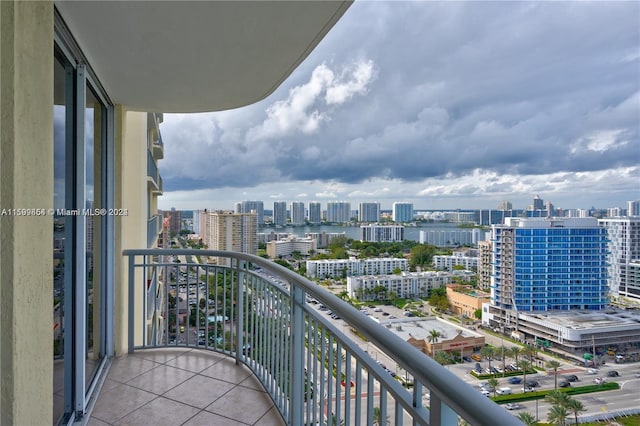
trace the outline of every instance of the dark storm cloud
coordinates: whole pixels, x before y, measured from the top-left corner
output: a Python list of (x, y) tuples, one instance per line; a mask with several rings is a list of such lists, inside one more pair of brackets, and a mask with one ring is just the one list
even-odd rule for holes
[[(168, 189), (247, 187), (261, 183), (310, 180), (360, 183), (377, 177), (411, 182), (446, 176), (466, 176), (479, 169), (501, 174), (532, 175), (594, 171), (637, 166), (640, 160), (640, 125), (639, 24), (640, 2), (471, 2), (356, 2), (311, 56), (272, 97), (248, 108), (218, 114), (173, 118), (168, 115), (162, 128), (168, 152), (161, 165)], [(478, 192), (462, 185), (459, 193)], [(497, 191), (504, 183), (497, 183), (487, 191)]]

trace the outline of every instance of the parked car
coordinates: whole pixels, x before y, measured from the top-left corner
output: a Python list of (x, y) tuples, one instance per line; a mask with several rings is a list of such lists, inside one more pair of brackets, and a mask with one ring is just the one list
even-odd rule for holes
[(508, 403), (504, 405), (507, 410), (512, 410), (521, 408), (521, 405), (517, 403)]
[(519, 377), (510, 377), (508, 380), (509, 383), (514, 384), (520, 384), (522, 381), (523, 380)]
[(486, 396), (489, 397), (491, 393), (492, 392), (485, 390), (487, 389), (481, 389), (481, 393)]
[(566, 387), (570, 387), (571, 385), (570, 381), (564, 380), (560, 382), (559, 381), (558, 386), (563, 388)]
[(612, 377), (618, 377), (619, 375), (618, 371), (612, 370), (607, 373), (607, 376)]
[(463, 360), (467, 362), (471, 362), (473, 361), (472, 358), (471, 358), (468, 356), (463, 356)]

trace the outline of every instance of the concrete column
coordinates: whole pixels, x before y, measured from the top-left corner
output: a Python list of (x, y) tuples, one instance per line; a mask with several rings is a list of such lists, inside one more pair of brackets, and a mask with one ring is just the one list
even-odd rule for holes
[[(115, 207), (127, 209), (129, 215), (116, 217), (116, 239), (115, 243), (116, 259), (116, 280), (114, 313), (115, 329), (114, 343), (116, 355), (127, 354), (128, 332), (128, 261), (120, 255), (124, 249), (142, 249), (147, 247), (147, 135), (147, 113), (127, 111), (119, 105), (115, 110), (116, 129), (115, 134), (116, 162), (115, 170), (116, 182)], [(142, 318), (141, 314), (143, 307), (139, 299), (136, 307), (135, 342), (141, 343)], [(143, 285), (142, 271), (138, 269), (135, 283)], [(144, 290), (141, 286), (137, 295)]]
[(0, 212), (5, 211), (0, 220), (0, 425), (36, 425), (51, 424), (53, 415), (52, 304), (53, 277), (52, 272), (53, 216), (18, 216), (6, 213), (13, 209), (47, 209), (53, 206), (53, 2), (0, 1)]

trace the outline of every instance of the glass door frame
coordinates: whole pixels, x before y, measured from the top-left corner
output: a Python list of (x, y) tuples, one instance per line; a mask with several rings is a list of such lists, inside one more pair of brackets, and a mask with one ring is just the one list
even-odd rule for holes
[(107, 366), (114, 353), (113, 322), (115, 263), (115, 240), (114, 217), (109, 215), (99, 215), (97, 225), (100, 229), (99, 245), (93, 248), (93, 259), (100, 260), (99, 293), (100, 304), (92, 308), (99, 313), (99, 340), (94, 342), (94, 348), (99, 350), (99, 363), (88, 385), (86, 380), (87, 338), (87, 284), (86, 227), (87, 219), (93, 220), (94, 216), (86, 216), (82, 213), (86, 207), (86, 148), (85, 127), (86, 95), (90, 89), (101, 104), (100, 129), (94, 129), (94, 135), (99, 135), (101, 142), (99, 151), (94, 151), (94, 161), (100, 161), (100, 176), (95, 176), (100, 183), (99, 207), (108, 209), (114, 207), (115, 177), (115, 154), (114, 139), (115, 121), (113, 105), (56, 9), (54, 41), (55, 57), (65, 69), (65, 209), (79, 214), (65, 216), (65, 234), (70, 244), (65, 247), (64, 307), (64, 414), (60, 424), (71, 424), (82, 419), (103, 378)]

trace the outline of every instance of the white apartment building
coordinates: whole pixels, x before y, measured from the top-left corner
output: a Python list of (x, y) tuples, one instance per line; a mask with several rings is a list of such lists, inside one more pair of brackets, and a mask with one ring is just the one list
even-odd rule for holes
[(274, 204), (272, 221), (275, 226), (283, 226), (287, 224), (287, 209), (285, 201), (275, 201)]
[(358, 259), (353, 258), (349, 259), (328, 259), (308, 261), (306, 265), (308, 278), (341, 278), (345, 276), (375, 275), (382, 274), (390, 274), (395, 270), (408, 271), (408, 263), (407, 259), (401, 258), (380, 258)]
[(470, 270), (478, 266), (478, 256), (473, 256), (467, 251), (457, 251), (450, 255), (434, 255), (433, 258), (434, 267), (439, 270), (452, 270), (454, 266), (463, 266), (465, 269)]
[(291, 255), (295, 252), (298, 252), (303, 255), (308, 256), (313, 251), (317, 251), (317, 243), (315, 239), (307, 238), (302, 238), (294, 236), (290, 236), (289, 238), (281, 240), (274, 240), (267, 243), (267, 254), (271, 259), (275, 259)]
[(397, 225), (388, 225), (370, 224), (360, 226), (360, 240), (364, 242), (395, 242), (404, 240), (404, 227)]
[[(412, 273), (404, 272), (400, 275), (383, 275), (371, 276), (371, 275), (352, 277), (347, 277), (347, 291), (350, 297), (358, 300), (367, 301), (379, 299), (384, 299), (392, 293), (401, 298), (424, 298), (429, 297), (433, 289), (443, 287), (452, 282), (453, 276), (459, 276), (468, 281), (472, 275), (466, 274), (462, 274), (440, 271), (429, 271), (425, 272), (414, 272)], [(378, 291), (374, 289), (386, 288), (384, 291)]]
[(607, 247), (608, 254), (607, 257), (607, 270), (609, 290), (612, 296), (617, 297), (626, 297), (631, 299), (640, 300), (640, 293), (637, 287), (629, 283), (629, 266), (631, 262), (640, 258), (640, 216), (630, 217), (608, 218), (598, 220), (598, 224), (606, 229), (608, 242)]
[(419, 242), (422, 244), (428, 244), (440, 247), (454, 247), (464, 245), (476, 245), (480, 241), (486, 239), (486, 236), (489, 231), (483, 229), (475, 228), (471, 229), (467, 228), (454, 228), (450, 229), (433, 229), (419, 232)]

